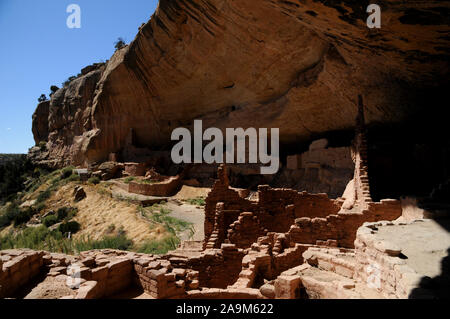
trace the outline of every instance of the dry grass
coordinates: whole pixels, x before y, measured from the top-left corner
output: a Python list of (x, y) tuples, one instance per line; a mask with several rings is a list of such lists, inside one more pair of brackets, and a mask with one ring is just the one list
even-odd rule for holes
[(133, 240), (136, 245), (148, 240), (162, 239), (167, 233), (164, 226), (156, 227), (150, 227), (152, 224), (138, 214), (138, 206), (124, 201), (120, 201), (111, 197), (106, 189), (101, 185), (82, 185), (88, 197), (78, 203), (73, 203), (73, 195), (74, 183), (69, 183), (61, 188), (51, 196), (47, 203), (47, 207), (51, 207), (52, 210), (56, 210), (61, 207), (66, 207), (70, 206), (79, 208), (74, 220), (81, 224), (81, 230), (73, 236), (74, 239), (83, 238), (90, 238), (94, 240), (100, 240), (106, 235), (110, 235), (112, 224), (115, 230), (123, 229), (127, 237)]
[(202, 197), (206, 198), (208, 194), (211, 190), (211, 188), (209, 188), (193, 187), (184, 185), (180, 191), (172, 198), (180, 200), (185, 200)]

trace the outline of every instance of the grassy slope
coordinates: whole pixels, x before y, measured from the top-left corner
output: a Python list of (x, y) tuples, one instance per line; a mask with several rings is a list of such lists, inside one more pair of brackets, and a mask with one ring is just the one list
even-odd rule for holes
[[(73, 175), (61, 178), (62, 170), (49, 173), (44, 173), (32, 183), (18, 203), (38, 201), (33, 205), (36, 218), (51, 210), (55, 211), (63, 207), (73, 207), (77, 209), (76, 216), (72, 219), (81, 225), (81, 229), (69, 240), (60, 234), (56, 234), (43, 226), (33, 229), (24, 225), (14, 227), (14, 225), (9, 226), (0, 231), (0, 249), (18, 247), (50, 250), (70, 253), (75, 253), (76, 251), (100, 248), (116, 248), (140, 251), (150, 253), (164, 253), (168, 250), (174, 249), (179, 242), (173, 231), (174, 228), (189, 227), (185, 223), (172, 219), (167, 219), (162, 222), (158, 222), (150, 216), (142, 216), (140, 208), (134, 204), (112, 198), (105, 184), (95, 185), (78, 182)], [(73, 188), (81, 183), (87, 194), (87, 198), (78, 203), (73, 202)], [(154, 214), (159, 214), (156, 210)]]

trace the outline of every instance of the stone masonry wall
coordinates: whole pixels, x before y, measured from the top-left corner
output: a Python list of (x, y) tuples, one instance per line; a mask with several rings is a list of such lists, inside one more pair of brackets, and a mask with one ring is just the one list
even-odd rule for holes
[(44, 252), (40, 251), (24, 250), (7, 250), (3, 251), (0, 251), (0, 298), (10, 297), (18, 290), (43, 271), (44, 261), (42, 258), (44, 256)]

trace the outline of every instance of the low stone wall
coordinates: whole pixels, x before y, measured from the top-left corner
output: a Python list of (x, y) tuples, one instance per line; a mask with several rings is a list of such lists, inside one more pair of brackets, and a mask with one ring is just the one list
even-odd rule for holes
[(258, 217), (251, 212), (244, 212), (239, 215), (236, 221), (229, 226), (227, 240), (228, 242), (236, 245), (236, 247), (243, 248), (247, 248), (251, 246), (258, 238), (266, 233), (265, 229), (262, 227)]
[(271, 280), (275, 278), (284, 271), (303, 263), (303, 259), (302, 255), (311, 245), (296, 244), (288, 241), (285, 234), (275, 233), (270, 233), (259, 238), (251, 247), (251, 248), (242, 260), (242, 268), (237, 281), (230, 287), (237, 288), (258, 288), (263, 285), (264, 280)]
[(175, 176), (161, 182), (156, 182), (152, 184), (140, 183), (132, 181), (128, 185), (128, 192), (142, 195), (151, 196), (166, 197), (175, 195), (181, 186), (182, 180), (180, 176)]
[(0, 298), (12, 297), (13, 295), (31, 280), (40, 274), (43, 271), (44, 261), (42, 257), (46, 254), (42, 251), (22, 250), (6, 250), (4, 251), (0, 251)]
[(346, 248), (353, 248), (357, 230), (365, 222), (373, 222), (383, 220), (394, 220), (401, 216), (402, 210), (400, 202), (396, 200), (383, 200), (378, 203), (369, 203), (369, 209), (361, 212), (343, 211), (339, 213), (330, 215), (324, 218), (311, 218), (305, 217), (297, 219), (287, 234), (289, 235), (292, 241), (298, 243), (319, 245), (329, 241), (334, 246), (338, 246)]
[(355, 278), (355, 273), (356, 265), (355, 254), (353, 249), (332, 248), (316, 247), (312, 247), (304, 252), (303, 257), (305, 261), (310, 265), (314, 266), (327, 271), (331, 271), (337, 274), (347, 278), (351, 279)]
[[(412, 291), (418, 287), (422, 277), (406, 264), (405, 260), (401, 258), (401, 249), (398, 247), (386, 241), (377, 241), (373, 233), (373, 228), (378, 226), (392, 224), (388, 222), (380, 223), (367, 223), (362, 227), (358, 229), (357, 236), (355, 243), (355, 251), (357, 266), (355, 273), (355, 278), (363, 282), (369, 283), (382, 294), (387, 298), (399, 298), (404, 299), (408, 298)], [(423, 291), (425, 297), (427, 292)]]
[(146, 164), (144, 163), (137, 163), (127, 162), (129, 163), (124, 163), (124, 170), (126, 175), (133, 176), (145, 176), (147, 168), (148, 168)]
[(145, 257), (137, 260), (134, 266), (137, 275), (137, 279), (136, 283), (140, 286), (150, 295), (155, 298), (174, 298), (186, 295), (185, 294), (186, 290), (197, 289), (199, 288), (199, 283), (198, 278), (199, 274), (197, 271), (189, 270), (182, 268), (174, 268), (170, 262), (166, 260), (153, 260)]
[(230, 288), (226, 289), (212, 288), (205, 288), (207, 289), (189, 291), (185, 297), (187, 299), (262, 299), (263, 297), (258, 289), (246, 288)]
[(223, 244), (221, 249), (209, 249), (205, 251), (199, 256), (189, 258), (186, 264), (187, 268), (195, 270), (199, 272), (199, 281), (201, 287), (220, 288), (225, 288), (234, 283), (237, 279), (241, 270), (242, 264), (242, 259), (245, 255), (242, 249), (238, 249), (235, 245), (229, 244)]

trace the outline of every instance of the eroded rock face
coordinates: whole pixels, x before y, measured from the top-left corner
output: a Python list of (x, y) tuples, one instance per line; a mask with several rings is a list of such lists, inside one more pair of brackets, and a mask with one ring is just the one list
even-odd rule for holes
[[(382, 8), (382, 28), (370, 30), (366, 25), (368, 1), (321, 1), (317, 0), (287, 1), (178, 0), (174, 1), (161, 0), (157, 10), (149, 22), (142, 26), (132, 44), (115, 53), (108, 63), (80, 77), (53, 95), (49, 109), (48, 123), (49, 157), (61, 165), (69, 164), (82, 165), (106, 160), (109, 154), (123, 150), (131, 127), (134, 132), (137, 146), (153, 148), (169, 147), (171, 131), (179, 126), (192, 127), (194, 119), (202, 119), (205, 127), (280, 127), (281, 144), (309, 140), (312, 136), (329, 131), (353, 128), (357, 109), (357, 95), (362, 94), (367, 105), (366, 118), (368, 123), (400, 121), (420, 106), (418, 97), (426, 93), (428, 88), (441, 85), (448, 72), (449, 24), (449, 4), (438, 1), (384, 1)], [(46, 117), (39, 116), (33, 119), (33, 130), (36, 141), (40, 140)]]
[(49, 109), (50, 105), (50, 101), (46, 101), (39, 103), (32, 117), (33, 123), (32, 130), (35, 141), (37, 146), (41, 142), (46, 142), (48, 139), (48, 133), (49, 135), (48, 128), (49, 130), (48, 123)]

